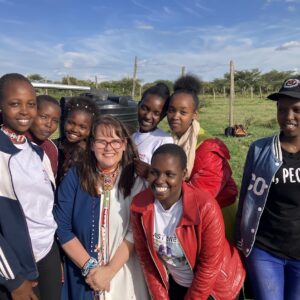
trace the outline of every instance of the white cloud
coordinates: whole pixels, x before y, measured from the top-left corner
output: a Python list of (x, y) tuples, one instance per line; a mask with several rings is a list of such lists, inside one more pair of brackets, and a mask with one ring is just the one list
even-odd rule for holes
[(147, 6), (143, 4), (139, 1), (135, 0), (131, 0), (131, 1), (134, 5), (147, 11), (152, 13), (156, 13), (154, 12), (156, 11)]
[(77, 66), (85, 65), (86, 68), (92, 67), (96, 66), (98, 62), (97, 57), (90, 55), (88, 54), (90, 53), (70, 52), (65, 52), (61, 57), (61, 59), (63, 62), (64, 67), (70, 69)]
[(289, 5), (287, 9), (289, 12), (295, 12), (296, 11), (296, 7), (291, 5)]
[(13, 19), (0, 19), (0, 23), (10, 24), (15, 25), (23, 25), (26, 24), (22, 21)]
[(207, 12), (211, 12), (212, 10), (203, 4), (204, 1), (199, 0), (195, 0), (195, 7), (199, 9)]
[(173, 14), (172, 10), (169, 8), (165, 6), (164, 5), (163, 9), (166, 14), (171, 15)]
[(137, 21), (136, 20), (136, 25), (134, 26), (138, 29), (145, 30), (153, 30), (154, 28), (152, 25)]
[[(139, 30), (135, 27), (130, 29), (110, 28), (98, 34), (85, 37), (77, 37), (61, 40), (52, 43), (47, 41), (33, 41), (24, 37), (24, 40), (18, 39), (0, 34), (0, 69), (6, 71), (17, 71), (23, 73), (38, 73), (52, 80), (56, 80), (67, 75), (83, 79), (94, 79), (95, 75), (108, 80), (117, 80), (132, 74), (133, 70), (134, 56), (138, 55), (138, 78), (148, 82), (158, 79), (168, 79), (173, 80), (180, 75), (181, 67), (185, 66), (187, 71), (193, 72), (205, 80), (220, 78), (229, 70), (229, 61), (233, 59), (237, 70), (259, 68), (263, 73), (273, 69), (286, 70), (300, 69), (299, 55), (300, 39), (300, 28), (292, 24), (290, 20), (286, 23), (281, 22), (279, 27), (271, 25), (274, 23), (245, 23), (231, 27), (217, 26), (191, 26), (165, 30)], [(274, 50), (289, 50), (288, 55), (283, 57), (283, 52)], [(134, 22), (133, 24), (145, 26), (150, 24)]]
[(288, 50), (292, 48), (300, 48), (300, 41), (289, 41), (291, 42), (287, 42), (281, 45), (274, 50), (278, 51), (281, 51)]

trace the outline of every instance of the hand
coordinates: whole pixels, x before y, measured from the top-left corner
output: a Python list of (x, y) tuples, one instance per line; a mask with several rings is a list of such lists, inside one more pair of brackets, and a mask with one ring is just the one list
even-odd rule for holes
[(105, 291), (109, 291), (110, 289), (110, 282), (115, 274), (111, 268), (111, 267), (107, 265), (108, 266), (99, 266), (95, 268), (90, 270), (85, 280), (88, 285), (95, 291), (101, 291), (99, 292)]
[(64, 267), (63, 263), (59, 264), (61, 265), (61, 283), (64, 283)]
[(150, 166), (149, 164), (142, 161), (138, 159), (134, 159), (134, 164), (137, 175), (143, 178), (147, 179), (150, 168)]
[(11, 296), (13, 300), (39, 300), (33, 291), (32, 286), (33, 288), (33, 282), (31, 281), (25, 280), (20, 286), (11, 292)]

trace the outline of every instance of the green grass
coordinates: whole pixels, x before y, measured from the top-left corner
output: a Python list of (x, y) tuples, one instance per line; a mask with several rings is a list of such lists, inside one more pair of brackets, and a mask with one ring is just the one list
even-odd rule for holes
[[(248, 136), (239, 138), (235, 137), (226, 137), (224, 134), (224, 129), (229, 126), (229, 99), (224, 100), (223, 98), (221, 99), (206, 99), (204, 106), (199, 111), (199, 120), (201, 127), (205, 130), (205, 134), (200, 136), (200, 141), (212, 137), (221, 138), (230, 150), (231, 157), (230, 164), (233, 171), (233, 176), (240, 188), (240, 185), (243, 172), (243, 168), (247, 152), (250, 144), (257, 139), (272, 135), (278, 131), (278, 127), (276, 119), (276, 102), (272, 101), (255, 99), (235, 99), (234, 106), (234, 124), (242, 124), (247, 127)], [(160, 127), (167, 131), (169, 131), (166, 120), (164, 120)]]
[[(237, 98), (234, 103), (234, 124), (242, 124), (248, 126), (248, 136), (239, 138), (233, 137), (226, 137), (224, 134), (224, 129), (229, 126), (229, 100), (220, 99), (205, 99), (205, 104), (199, 111), (199, 119), (201, 127), (205, 130), (205, 134), (200, 136), (200, 141), (210, 137), (217, 137), (224, 141), (229, 149), (231, 157), (230, 164), (232, 168), (234, 178), (239, 188), (241, 183), (243, 173), (243, 169), (249, 145), (254, 141), (260, 138), (272, 135), (279, 131), (276, 118), (276, 102), (268, 100), (252, 99), (254, 100)], [(233, 240), (233, 230), (237, 205), (237, 200), (236, 203), (223, 210), (226, 227), (226, 234), (229, 240)], [(161, 124), (162, 129), (168, 130), (168, 126), (165, 119)]]
[(243, 172), (243, 168), (246, 156), (249, 146), (253, 141), (263, 137), (272, 135), (278, 131), (278, 127), (276, 119), (276, 102), (266, 100), (236, 99), (234, 103), (234, 124), (242, 124), (248, 126), (247, 131), (249, 135), (245, 137), (238, 138), (234, 137), (226, 137), (224, 134), (224, 130), (229, 124), (229, 100), (219, 99), (215, 101), (207, 99), (205, 107), (201, 108), (199, 114), (199, 120), (201, 125), (205, 131), (205, 135), (200, 139), (204, 139), (208, 137), (217, 137), (223, 140), (229, 149), (230, 150), (231, 158), (230, 163), (233, 171), (233, 175), (239, 187)]

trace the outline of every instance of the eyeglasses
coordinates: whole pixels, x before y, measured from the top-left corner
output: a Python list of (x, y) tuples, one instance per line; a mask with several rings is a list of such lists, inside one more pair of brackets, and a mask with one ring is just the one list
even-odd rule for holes
[(109, 144), (113, 149), (117, 150), (120, 149), (123, 145), (123, 140), (119, 139), (116, 139), (112, 140), (109, 142), (105, 140), (101, 139), (96, 139), (95, 141), (94, 139), (94, 144), (97, 149), (105, 149)]

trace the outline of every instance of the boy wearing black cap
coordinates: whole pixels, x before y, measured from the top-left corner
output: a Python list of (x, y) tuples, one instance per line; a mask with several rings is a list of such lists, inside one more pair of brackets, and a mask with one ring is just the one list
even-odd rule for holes
[(273, 300), (281, 299), (290, 300), (299, 299), (300, 291), (300, 76), (285, 80), (279, 92), (269, 95), (268, 98), (277, 102), (277, 119), (281, 130), (278, 135), (261, 139), (254, 142), (250, 147), (245, 164), (237, 216), (237, 242), (238, 246), (245, 256), (247, 274), (253, 289), (254, 299)]

